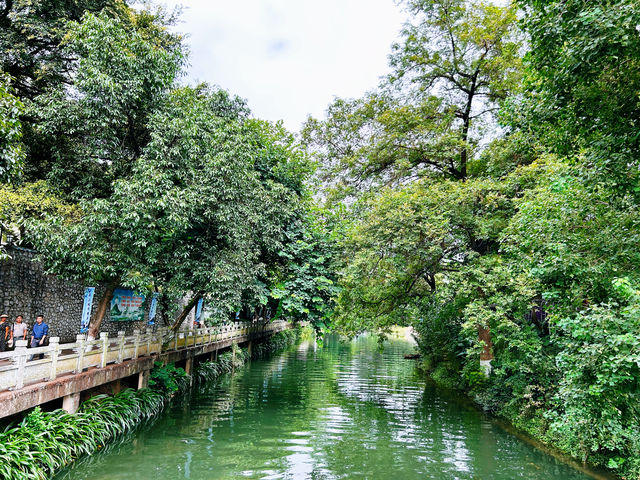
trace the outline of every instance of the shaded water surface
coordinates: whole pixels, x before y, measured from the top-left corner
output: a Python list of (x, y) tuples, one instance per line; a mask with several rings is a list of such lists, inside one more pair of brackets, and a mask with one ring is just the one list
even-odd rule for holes
[(58, 476), (56, 480), (247, 479), (478, 479), (486, 480), (545, 479), (577, 480), (590, 478), (506, 432), (477, 412), (425, 382), (415, 370), (413, 363), (401, 357), (413, 348), (407, 341), (391, 339), (380, 352), (375, 338), (365, 336), (344, 344), (330, 336), (321, 347), (304, 344), (284, 354), (265, 361), (254, 361), (231, 376), (194, 390), (190, 396), (172, 406), (153, 424), (142, 428), (106, 451), (77, 463), (74, 467)]

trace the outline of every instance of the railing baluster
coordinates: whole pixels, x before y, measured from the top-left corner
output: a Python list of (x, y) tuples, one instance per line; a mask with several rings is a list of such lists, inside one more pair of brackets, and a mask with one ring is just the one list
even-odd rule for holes
[(108, 344), (109, 340), (108, 339), (108, 332), (100, 332), (100, 338), (102, 342), (101, 362), (100, 364), (101, 368), (105, 368), (107, 364), (107, 360)]
[(134, 333), (134, 351), (132, 359), (133, 358), (134, 359), (138, 358), (139, 349), (140, 341), (140, 330), (135, 328)]
[(16, 347), (14, 351), (15, 355), (14, 360), (16, 364), (15, 384), (17, 389), (23, 388), (24, 384), (25, 367), (27, 358), (27, 340), (16, 340), (15, 343)]
[(76, 351), (78, 355), (77, 360), (76, 367), (74, 373), (78, 374), (82, 372), (84, 367), (83, 363), (84, 359), (85, 347), (86, 349), (85, 340), (85, 334), (77, 334), (76, 337), (76, 341), (78, 344)]
[(123, 331), (118, 331), (117, 336), (118, 334), (119, 346), (118, 355), (116, 363), (122, 363), (123, 361), (124, 352), (125, 336), (125, 332)]
[(50, 380), (54, 380), (57, 376), (57, 366), (58, 358), (60, 350), (59, 337), (50, 337), (51, 359)]
[(151, 327), (147, 327), (145, 331), (146, 345), (146, 353), (149, 357), (152, 353), (152, 349), (151, 347), (152, 341), (152, 329)]

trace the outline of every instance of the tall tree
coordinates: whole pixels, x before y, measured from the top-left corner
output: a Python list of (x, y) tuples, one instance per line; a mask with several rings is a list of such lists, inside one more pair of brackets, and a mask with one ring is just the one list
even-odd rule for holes
[(235, 311), (248, 291), (256, 302), (256, 279), (266, 271), (269, 256), (264, 254), (265, 249), (281, 248), (285, 239), (284, 229), (299, 209), (299, 193), (276, 180), (279, 167), (293, 166), (296, 160), (276, 162), (267, 176), (265, 164), (258, 161), (265, 153), (279, 150), (263, 132), (264, 126), (246, 118), (248, 112), (242, 103), (224, 93), (201, 85), (196, 88), (185, 87), (174, 90), (149, 119), (150, 141), (134, 164), (130, 175), (115, 182), (113, 192), (108, 198), (83, 201), (84, 215), (79, 221), (64, 225), (61, 218), (52, 228), (51, 222), (40, 224), (37, 237), (40, 253), (50, 271), (66, 276), (106, 283), (109, 287), (100, 302), (102, 307), (91, 320), (90, 334), (95, 335), (99, 329), (114, 287), (121, 285), (149, 291), (152, 286), (173, 297), (192, 296), (191, 306), (199, 297), (207, 297), (220, 311)]
[(640, 23), (640, 13), (635, 2), (630, 0), (566, 1), (542, 0), (523, 0), (519, 2), (525, 11), (524, 24), (530, 37), (531, 49), (527, 56), (527, 72), (524, 98), (514, 104), (507, 117), (511, 125), (534, 136), (548, 149), (562, 156), (581, 157), (578, 161), (593, 184), (607, 184), (620, 193), (639, 191), (640, 138), (638, 138), (640, 73), (638, 62), (640, 51), (640, 37), (637, 30)]
[(463, 180), (468, 177), (468, 164), (473, 159), (478, 142), (487, 135), (485, 127), (491, 125), (498, 106), (519, 82), (521, 43), (516, 27), (516, 11), (514, 7), (501, 7), (488, 3), (473, 3), (462, 0), (415, 0), (406, 3), (414, 20), (402, 31), (403, 41), (395, 45), (390, 57), (392, 72), (382, 83), (380, 90), (357, 100), (337, 100), (328, 108), (328, 118), (324, 123), (311, 119), (305, 127), (306, 142), (317, 147), (320, 160), (330, 175), (339, 175), (338, 187), (345, 187), (345, 193), (382, 184), (391, 185), (426, 176), (435, 176)]
[(24, 148), (22, 142), (22, 125), (20, 120), (20, 116), (24, 108), (23, 104), (14, 94), (13, 90), (10, 85), (9, 76), (3, 75), (0, 69), (0, 182), (8, 182), (15, 181), (20, 175), (24, 165)]
[[(160, 25), (153, 24), (153, 20), (136, 22), (115, 19), (104, 13), (98, 15), (86, 14), (81, 22), (71, 24), (67, 34), (65, 52), (76, 59), (72, 88), (61, 86), (35, 98), (32, 103), (31, 112), (37, 119), (37, 125), (32, 132), (32, 140), (38, 147), (31, 148), (28, 175), (33, 178), (45, 178), (53, 185), (72, 199), (105, 197), (109, 195), (113, 181), (130, 174), (133, 163), (142, 153), (150, 138), (147, 124), (149, 116), (161, 105), (183, 64), (184, 54), (178, 40), (167, 41)], [(131, 13), (135, 17), (144, 13)]]
[(80, 21), (86, 12), (97, 13), (105, 9), (112, 15), (125, 14), (127, 8), (125, 2), (118, 0), (1, 0), (0, 5), (0, 68), (14, 78), (14, 84), (18, 97), (24, 100), (32, 99), (50, 89), (55, 88), (62, 84), (71, 84), (74, 58), (65, 52), (61, 44), (68, 31), (67, 22), (72, 21)]

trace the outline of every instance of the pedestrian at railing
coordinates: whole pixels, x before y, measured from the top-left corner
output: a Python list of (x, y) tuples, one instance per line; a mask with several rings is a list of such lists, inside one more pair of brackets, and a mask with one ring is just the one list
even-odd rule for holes
[(7, 351), (9, 343), (11, 339), (11, 330), (9, 324), (7, 320), (9, 315), (3, 314), (0, 317), (0, 352)]
[[(48, 325), (44, 322), (44, 318), (41, 314), (36, 317), (36, 323), (33, 328), (32, 332), (31, 341), (31, 348), (36, 348), (42, 346), (46, 346), (46, 342), (48, 338), (49, 329)], [(39, 359), (44, 359), (44, 353), (39, 353)], [(34, 358), (34, 354), (30, 356), (29, 360), (32, 360)]]
[(26, 340), (28, 331), (28, 325), (23, 322), (23, 315), (17, 315), (13, 326), (11, 332), (11, 346), (15, 346), (15, 341), (20, 340)]

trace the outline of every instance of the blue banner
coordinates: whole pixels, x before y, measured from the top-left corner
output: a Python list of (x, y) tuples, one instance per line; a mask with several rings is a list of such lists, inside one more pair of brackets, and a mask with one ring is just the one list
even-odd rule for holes
[(154, 292), (152, 297), (150, 307), (148, 320), (148, 324), (150, 325), (154, 325), (155, 323), (155, 319), (157, 310), (157, 306), (159, 294), (158, 292)]
[(91, 313), (93, 300), (95, 291), (95, 287), (88, 287), (85, 289), (84, 296), (83, 308), (82, 312), (80, 333), (87, 333), (89, 325)]
[(201, 320), (203, 304), (203, 300), (201, 297), (198, 301), (196, 309), (195, 318), (195, 323), (200, 324)]

